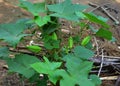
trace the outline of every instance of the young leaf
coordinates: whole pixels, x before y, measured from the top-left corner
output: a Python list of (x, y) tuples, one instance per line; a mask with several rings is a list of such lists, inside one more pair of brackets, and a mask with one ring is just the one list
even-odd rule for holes
[(88, 49), (93, 49), (93, 45), (92, 42), (89, 42), (84, 46)]
[(116, 38), (112, 36), (112, 39), (109, 41), (113, 42), (116, 42), (118, 40)]
[(60, 40), (53, 40), (51, 36), (46, 36), (44, 39), (44, 46), (46, 49), (50, 49), (59, 48), (60, 42)]
[(73, 38), (71, 37), (69, 37), (68, 42), (68, 48), (72, 48), (73, 46)]
[(81, 45), (84, 46), (88, 44), (90, 42), (91, 38), (92, 37), (88, 36), (86, 37), (82, 40)]
[(96, 32), (96, 34), (97, 36), (105, 38), (109, 40), (113, 39), (112, 38), (112, 32), (111, 32), (108, 30), (102, 28), (100, 29)]
[(59, 40), (55, 41), (57, 40), (49, 40), (49, 41), (44, 43), (44, 45), (46, 49), (50, 49), (59, 48), (59, 45), (60, 41)]
[(35, 16), (34, 20), (37, 25), (41, 27), (42, 26), (48, 23), (49, 21), (50, 23), (50, 16), (45, 16), (43, 17), (39, 16)]
[(84, 14), (90, 21), (101, 25), (105, 27), (106, 28), (110, 28), (110, 26), (105, 22), (99, 19), (95, 16), (89, 13), (84, 13)]
[(33, 45), (29, 46), (26, 47), (31, 51), (35, 53), (37, 53), (41, 51), (41, 47)]
[(52, 39), (55, 40), (57, 40), (57, 34), (54, 32), (52, 35)]
[(29, 66), (32, 64), (38, 62), (40, 62), (40, 60), (33, 56), (28, 55), (24, 54), (18, 54), (20, 55), (16, 55), (15, 58), (7, 60), (7, 62), (9, 69), (10, 70), (14, 72), (20, 73), (21, 74), (27, 78), (28, 78), (32, 77), (35, 73), (35, 71)]
[(79, 20), (79, 18), (76, 14), (76, 12), (82, 11), (87, 8), (88, 8), (88, 6), (75, 4), (72, 4), (71, 0), (65, 0), (64, 2), (52, 5), (49, 5), (47, 6), (50, 11), (54, 12), (56, 12), (50, 15), (53, 16), (67, 19), (68, 20), (76, 20), (74, 21)]

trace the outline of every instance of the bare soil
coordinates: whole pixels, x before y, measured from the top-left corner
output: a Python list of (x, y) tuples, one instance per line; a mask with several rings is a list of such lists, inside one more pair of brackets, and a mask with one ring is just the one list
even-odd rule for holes
[[(30, 17), (31, 15), (27, 12), (24, 10), (23, 10), (17, 6), (18, 2), (18, 0), (0, 0), (0, 24), (3, 23), (13, 22), (14, 21), (18, 19), (23, 18)], [(101, 43), (102, 46), (100, 47), (104, 47), (104, 48), (108, 54), (108, 55), (113, 56), (120, 57), (120, 49), (118, 48), (120, 45), (120, 25), (115, 25), (113, 21), (110, 18), (109, 23), (110, 24), (112, 28), (111, 29), (113, 33), (113, 35), (117, 38), (117, 42), (113, 44), (107, 42)], [(106, 4), (106, 6), (111, 10), (108, 10), (110, 14), (112, 14), (116, 19), (120, 21), (120, 0), (73, 0), (74, 3), (77, 3), (88, 4), (88, 2), (92, 2), (97, 4), (101, 6)], [(5, 69), (6, 64), (5, 63), (4, 61), (0, 60), (0, 86), (23, 86), (23, 85), (22, 81), (21, 83), (18, 76), (17, 75), (17, 74), (10, 75), (7, 73), (7, 69)], [(100, 86), (115, 86), (115, 81), (103, 81), (103, 84)], [(35, 2), (40, 2), (43, 0), (30, 0), (28, 1)], [(32, 84), (28, 84), (28, 83), (24, 86), (32, 86)], [(102, 15), (101, 13), (100, 15), (108, 17), (109, 16), (107, 16), (103, 13)], [(98, 11), (95, 11), (96, 14), (100, 14), (99, 13)], [(116, 9), (117, 13), (115, 11)], [(91, 9), (93, 9), (92, 7)]]

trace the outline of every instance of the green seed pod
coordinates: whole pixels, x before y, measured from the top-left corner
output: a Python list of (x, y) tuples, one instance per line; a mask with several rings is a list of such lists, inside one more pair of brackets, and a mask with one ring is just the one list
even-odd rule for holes
[(31, 51), (32, 52), (37, 53), (41, 51), (41, 47), (34, 45), (29, 45), (31, 46), (27, 46), (27, 49)]
[(73, 38), (71, 37), (69, 37), (68, 42), (68, 47), (71, 48), (73, 47)]
[(81, 45), (84, 46), (89, 43), (89, 41), (92, 39), (90, 38), (92, 37), (88, 36), (86, 37), (82, 40)]

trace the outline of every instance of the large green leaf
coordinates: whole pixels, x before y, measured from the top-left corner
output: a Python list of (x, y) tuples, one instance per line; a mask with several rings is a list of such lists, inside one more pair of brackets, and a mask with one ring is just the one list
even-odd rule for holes
[(64, 2), (56, 4), (50, 5), (47, 6), (50, 11), (54, 12), (56, 12), (50, 15), (53, 16), (63, 18), (70, 20), (79, 20), (79, 18), (76, 14), (76, 12), (82, 11), (87, 8), (89, 7), (87, 6), (86, 6), (78, 4), (72, 4), (71, 0), (65, 0)]
[[(88, 61), (84, 61), (77, 57), (73, 54), (70, 54), (64, 57), (64, 61), (66, 61), (66, 65), (67, 71), (62, 69), (59, 69), (59, 67), (60, 67), (62, 63), (60, 62), (50, 62), (45, 56), (44, 58), (45, 62), (41, 62), (35, 63), (31, 65), (33, 69), (34, 69), (39, 73), (47, 74), (49, 78), (49, 79), (52, 83), (56, 84), (57, 81), (60, 80), (60, 86), (73, 86), (77, 85), (82, 86), (95, 86), (99, 84), (100, 83), (97, 83), (94, 79), (94, 78), (93, 76), (90, 80), (89, 77), (89, 73), (92, 67), (92, 65), (93, 63)], [(96, 79), (98, 79), (97, 77)]]
[(45, 3), (44, 2), (42, 3), (34, 3), (34, 4), (30, 2), (22, 0), (18, 0), (20, 1), (20, 5), (19, 6), (25, 9), (30, 12), (35, 16), (38, 16), (39, 14), (39, 13), (47, 11), (45, 9)]
[(18, 42), (19, 44), (20, 39), (25, 36), (28, 36), (28, 34), (23, 34), (23, 31), (27, 28), (25, 23), (22, 23), (26, 21), (21, 21), (21, 22), (12, 23), (4, 24), (0, 24), (0, 39), (2, 39), (7, 42), (11, 44), (9, 45), (15, 46)]
[[(38, 62), (38, 63), (35, 63), (31, 65), (33, 69), (35, 69), (38, 73), (48, 74), (49, 78), (51, 78), (51, 80), (55, 84), (57, 82), (58, 79), (58, 76), (57, 77), (52, 75), (57, 71), (57, 72), (59, 67), (61, 66), (62, 63), (61, 62), (51, 62), (46, 57), (44, 57), (45, 62)], [(52, 77), (52, 78), (51, 77)]]
[(90, 50), (85, 48), (85, 47), (80, 46), (76, 46), (73, 51), (76, 56), (82, 59), (88, 59), (94, 56), (94, 52)]
[(100, 29), (96, 32), (96, 34), (97, 36), (105, 38), (109, 40), (112, 40), (112, 32), (111, 32), (108, 30), (102, 28)]
[(28, 55), (24, 54), (18, 54), (20, 55), (16, 55), (15, 58), (7, 60), (7, 62), (8, 66), (11, 71), (16, 72), (21, 74), (27, 78), (28, 78), (32, 77), (35, 73), (35, 72), (31, 67), (30, 65), (37, 62), (40, 62), (40, 60), (33, 56)]
[(98, 18), (92, 14), (88, 13), (84, 13), (84, 14), (90, 21), (101, 25), (106, 28), (110, 28), (110, 26), (105, 22)]
[[(66, 62), (66, 66), (68, 70), (68, 72), (72, 73), (70, 74), (74, 73), (74, 75), (79, 74), (88, 74), (90, 71), (92, 67), (92, 62), (86, 61), (84, 61), (77, 57), (73, 54), (69, 54), (65, 56), (64, 59)], [(75, 70), (76, 70), (76, 71), (75, 72)]]
[[(87, 61), (85, 61), (77, 57), (73, 54), (69, 54), (64, 57), (64, 61), (66, 62), (66, 65), (65, 65), (69, 74), (66, 73), (62, 73), (62, 77), (63, 77), (60, 82), (60, 86), (68, 86), (66, 85), (70, 86), (74, 86), (76, 85), (83, 86), (94, 86), (99, 85), (101, 84), (97, 82), (91, 78), (92, 79), (87, 78), (89, 77), (89, 73), (92, 68), (93, 62)], [(98, 80), (99, 80), (99, 78), (95, 78)]]

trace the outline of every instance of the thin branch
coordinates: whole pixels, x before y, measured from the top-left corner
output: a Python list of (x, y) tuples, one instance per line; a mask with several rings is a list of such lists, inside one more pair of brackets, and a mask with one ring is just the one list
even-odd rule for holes
[[(92, 73), (97, 74), (98, 72), (98, 70), (93, 70), (89, 72)], [(109, 73), (109, 71), (107, 70), (102, 70), (101, 73)]]
[(120, 77), (119, 75), (115, 84), (115, 86), (120, 86)]
[(104, 60), (104, 53), (102, 48), (102, 61), (100, 67), (98, 74), (99, 77), (103, 66)]
[(22, 86), (25, 86), (25, 84), (23, 80), (22, 81)]
[[(114, 56), (108, 56), (104, 55), (105, 58), (117, 59), (120, 59), (120, 57)], [(101, 56), (103, 55), (98, 55)]]
[(111, 18), (115, 23), (116, 24), (120, 24), (120, 22), (114, 17), (103, 7), (100, 8), (106, 13), (107, 16), (108, 14), (109, 18)]
[(99, 45), (98, 45), (96, 37), (94, 37), (94, 39), (96, 46), (96, 50), (98, 56), (99, 54)]
[(98, 5), (94, 3), (90, 2), (88, 2), (89, 5), (93, 7), (96, 7), (90, 11), (88, 12), (92, 12), (98, 9), (103, 6), (108, 5), (111, 3), (106, 3), (101, 6)]
[(92, 6), (96, 7), (88, 12), (92, 12), (98, 9), (99, 8), (101, 7), (97, 5), (90, 2), (88, 3), (91, 7)]

